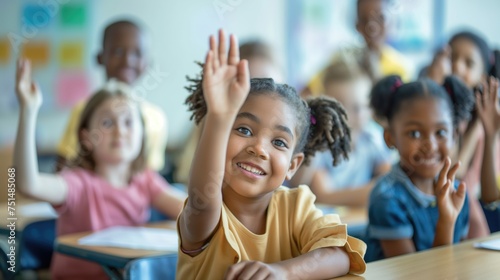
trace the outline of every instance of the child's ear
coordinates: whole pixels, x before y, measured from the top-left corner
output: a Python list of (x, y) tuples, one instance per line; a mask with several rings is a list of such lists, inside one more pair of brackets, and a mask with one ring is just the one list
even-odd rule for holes
[(290, 163), (289, 168), (286, 175), (286, 180), (290, 180), (294, 175), (301, 165), (304, 159), (304, 154), (302, 153), (298, 153), (294, 155), (293, 156)]
[(96, 57), (96, 58), (98, 65), (103, 65), (103, 56), (102, 52), (99, 52), (97, 56)]
[(390, 129), (386, 128), (384, 130), (384, 134), (383, 134), (385, 142), (387, 146), (387, 147), (392, 148), (395, 146), (393, 139), (392, 134), (389, 130)]

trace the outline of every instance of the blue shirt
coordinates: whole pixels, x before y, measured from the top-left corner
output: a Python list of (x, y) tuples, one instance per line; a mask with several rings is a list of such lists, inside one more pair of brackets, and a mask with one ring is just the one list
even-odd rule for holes
[(383, 132), (367, 125), (360, 133), (355, 146), (349, 154), (349, 159), (341, 162), (337, 166), (333, 166), (333, 158), (330, 151), (322, 152), (315, 155), (313, 166), (318, 169), (323, 169), (328, 173), (331, 184), (328, 184), (331, 190), (340, 190), (355, 186), (360, 187), (369, 182), (374, 176), (374, 172), (376, 168), (383, 164), (387, 164), (391, 163), (389, 150), (386, 145), (383, 139)]
[[(432, 247), (434, 239), (439, 213), (435, 196), (426, 194), (421, 191), (414, 185), (398, 163), (392, 167), (392, 170), (378, 181), (371, 193), (369, 205), (369, 224), (367, 230), (367, 252), (365, 256), (366, 261), (373, 261), (383, 259), (384, 255), (381, 247), (380, 240), (412, 239), (415, 246), (416, 251), (426, 250)], [(468, 198), (466, 196), (463, 208), (458, 217), (455, 225), (453, 242), (456, 243), (465, 238), (468, 232), (468, 221), (469, 217)], [(455, 189), (458, 185), (458, 181), (455, 181)]]

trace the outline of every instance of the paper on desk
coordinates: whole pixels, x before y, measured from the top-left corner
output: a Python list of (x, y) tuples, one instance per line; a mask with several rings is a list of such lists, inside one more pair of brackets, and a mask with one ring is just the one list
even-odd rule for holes
[(476, 248), (480, 248), (484, 249), (495, 250), (500, 251), (500, 239), (493, 239), (495, 240), (491, 240), (482, 242), (475, 243), (474, 246)]
[(28, 204), (19, 207), (19, 214), (24, 217), (40, 217), (53, 218), (57, 218), (58, 215), (54, 209), (49, 203), (45, 202), (37, 202)]
[(96, 232), (80, 239), (78, 244), (96, 246), (104, 246), (151, 250), (170, 251), (177, 252), (178, 246), (178, 239), (177, 232), (173, 230), (153, 228), (139, 227), (116, 226)]

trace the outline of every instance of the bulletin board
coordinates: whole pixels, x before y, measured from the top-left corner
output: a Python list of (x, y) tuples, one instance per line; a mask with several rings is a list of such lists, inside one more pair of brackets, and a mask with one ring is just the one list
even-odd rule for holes
[(69, 109), (77, 102), (90, 94), (91, 86), (91, 80), (88, 73), (91, 65), (90, 46), (93, 1), (81, 0), (22, 0), (18, 1), (0, 0), (0, 18), (2, 18), (2, 27), (0, 27), (0, 93), (0, 114), (12, 114), (18, 106), (14, 90), (15, 86), (15, 79), (16, 59), (21, 56), (28, 58), (32, 61), (33, 71), (33, 78), (39, 85), (43, 93), (43, 102), (41, 113), (51, 112)]

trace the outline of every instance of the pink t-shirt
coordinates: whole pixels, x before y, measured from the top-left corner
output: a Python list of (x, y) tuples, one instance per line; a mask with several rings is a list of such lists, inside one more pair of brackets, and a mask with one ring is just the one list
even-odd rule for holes
[[(133, 177), (129, 185), (123, 188), (116, 188), (93, 172), (80, 168), (65, 170), (60, 174), (68, 185), (68, 192), (65, 204), (54, 206), (59, 215), (57, 222), (57, 236), (79, 232), (101, 230), (113, 226), (136, 226), (143, 225), (149, 218), (149, 208), (154, 197), (169, 187), (168, 183), (155, 172), (148, 170)], [(57, 253), (54, 253), (51, 267), (52, 279), (89, 279), (96, 280), (109, 278), (97, 263), (89, 262)]]

